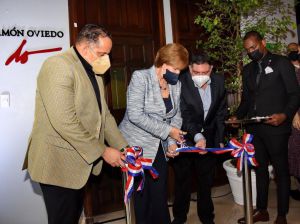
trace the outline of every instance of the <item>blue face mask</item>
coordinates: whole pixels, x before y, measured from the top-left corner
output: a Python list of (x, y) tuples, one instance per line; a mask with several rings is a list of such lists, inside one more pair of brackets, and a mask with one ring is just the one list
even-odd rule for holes
[(168, 84), (172, 85), (176, 85), (177, 81), (178, 83), (179, 75), (177, 74), (172, 72), (167, 69), (166, 68), (166, 72), (163, 76), (164, 79), (166, 80)]

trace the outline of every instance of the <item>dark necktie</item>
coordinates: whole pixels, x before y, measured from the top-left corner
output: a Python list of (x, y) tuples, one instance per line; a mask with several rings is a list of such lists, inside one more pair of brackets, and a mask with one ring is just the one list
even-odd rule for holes
[(256, 77), (256, 86), (258, 87), (261, 75), (262, 75), (262, 71), (263, 71), (261, 63), (263, 62), (261, 61), (257, 63), (258, 65), (259, 70)]

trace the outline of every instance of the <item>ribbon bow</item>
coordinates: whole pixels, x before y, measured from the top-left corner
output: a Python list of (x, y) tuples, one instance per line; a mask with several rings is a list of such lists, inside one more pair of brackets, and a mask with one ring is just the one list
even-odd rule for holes
[(123, 149), (125, 153), (125, 164), (126, 166), (122, 168), (122, 171), (128, 173), (128, 177), (126, 182), (125, 191), (124, 201), (126, 204), (132, 195), (134, 188), (134, 177), (142, 176), (140, 177), (142, 177), (138, 187), (137, 190), (138, 191), (142, 190), (144, 186), (144, 170), (149, 170), (149, 171), (151, 175), (154, 179), (158, 178), (158, 173), (152, 166), (152, 159), (142, 158), (143, 153), (143, 149), (141, 147), (137, 146), (133, 146), (131, 147), (125, 148)]
[(253, 137), (253, 135), (245, 133), (242, 137), (242, 142), (238, 142), (235, 138), (231, 139), (229, 143), (229, 146), (233, 148), (233, 150), (231, 153), (232, 156), (236, 158), (237, 158), (237, 167), (238, 171), (241, 171), (243, 166), (244, 160), (244, 156), (246, 156), (248, 163), (248, 165), (257, 166), (258, 164), (255, 158), (254, 157), (255, 152), (253, 144), (249, 143), (252, 141)]

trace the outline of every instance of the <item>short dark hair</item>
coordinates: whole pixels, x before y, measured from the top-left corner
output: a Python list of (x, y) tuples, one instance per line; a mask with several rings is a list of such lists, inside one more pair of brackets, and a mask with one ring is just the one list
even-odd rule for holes
[(199, 65), (202, 64), (207, 64), (211, 65), (212, 64), (211, 61), (210, 57), (207, 54), (203, 53), (198, 53), (192, 52), (191, 51), (189, 59), (190, 57), (189, 63), (190, 65), (195, 64)]
[(248, 32), (247, 32), (244, 37), (243, 40), (244, 41), (250, 38), (250, 37), (254, 37), (257, 39), (255, 40), (261, 41), (265, 38), (258, 32), (253, 30)]
[(110, 34), (103, 26), (94, 24), (86, 24), (81, 30), (78, 35), (76, 41), (78, 43), (82, 41), (86, 41), (92, 43), (97, 43), (98, 41), (99, 36), (103, 37), (107, 37), (111, 38), (111, 36)]

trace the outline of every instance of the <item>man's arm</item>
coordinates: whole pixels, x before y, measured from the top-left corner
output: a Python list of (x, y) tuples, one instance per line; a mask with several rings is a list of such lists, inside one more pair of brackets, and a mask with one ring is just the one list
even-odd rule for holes
[(105, 144), (100, 144), (97, 139), (86, 130), (79, 119), (76, 114), (74, 98), (75, 98), (74, 79), (70, 64), (61, 58), (57, 57), (51, 57), (42, 66), (37, 82), (38, 89), (49, 120), (52, 126), (61, 137), (74, 147), (82, 157), (88, 164), (92, 164), (95, 160), (101, 156), (105, 148)]
[(251, 97), (249, 91), (247, 83), (247, 79), (248, 69), (243, 69), (242, 76), (242, 92), (241, 101), (239, 106), (236, 112), (235, 111), (235, 116), (240, 119), (244, 118), (247, 114), (250, 106), (250, 101)]
[(279, 66), (280, 72), (281, 78), (282, 76), (283, 83), (287, 92), (287, 102), (283, 112), (287, 117), (287, 119), (292, 120), (295, 114), (299, 107), (300, 97), (300, 91), (295, 72), (295, 69), (293, 65), (285, 58), (281, 58)]
[(300, 97), (300, 91), (295, 72), (295, 68), (294, 67), (287, 58), (285, 58), (281, 57), (278, 61), (278, 65), (279, 73), (282, 79), (287, 95), (286, 102), (287, 102), (282, 113), (276, 113), (271, 115), (270, 118), (265, 123), (272, 125), (277, 126), (281, 125), (283, 122), (287, 120), (292, 121), (295, 114), (299, 107)]
[(127, 142), (121, 133), (116, 123), (115, 119), (111, 113), (107, 105), (105, 97), (103, 79), (102, 77), (97, 77), (99, 87), (101, 95), (101, 103), (103, 112), (102, 115), (105, 114), (105, 118), (104, 131), (104, 137), (108, 144), (113, 147), (117, 149), (120, 149), (125, 147), (129, 144)]
[(224, 87), (225, 86), (224, 77), (223, 75), (220, 84), (222, 93), (221, 94), (221, 101), (219, 105), (218, 104), (218, 109), (216, 115), (216, 123), (218, 136), (217, 137), (217, 143), (224, 143), (224, 138), (225, 124), (224, 122), (227, 115), (227, 104), (226, 91)]

